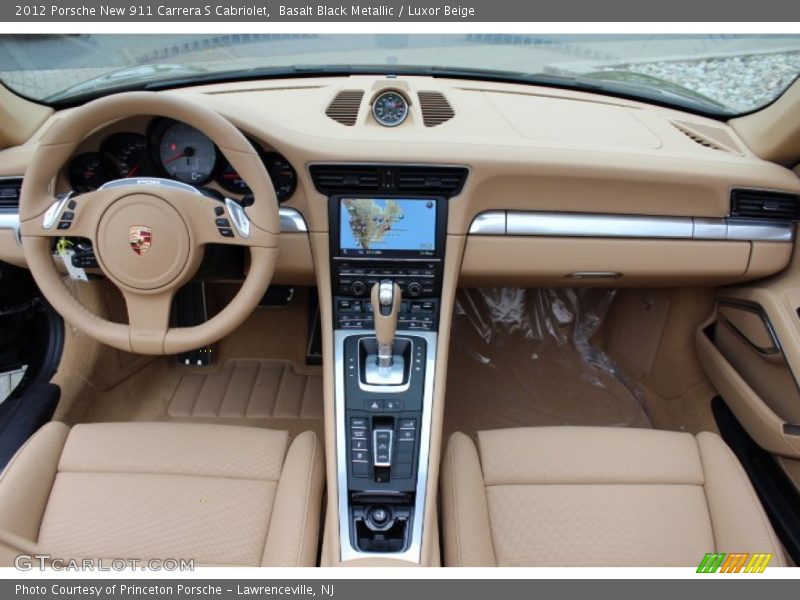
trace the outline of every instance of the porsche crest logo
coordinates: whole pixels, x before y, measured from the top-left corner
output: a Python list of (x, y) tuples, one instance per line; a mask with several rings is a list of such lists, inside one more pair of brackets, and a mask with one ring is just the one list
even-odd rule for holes
[(131, 226), (129, 229), (129, 239), (131, 248), (137, 255), (142, 256), (150, 250), (152, 243), (152, 235), (150, 227), (140, 226)]

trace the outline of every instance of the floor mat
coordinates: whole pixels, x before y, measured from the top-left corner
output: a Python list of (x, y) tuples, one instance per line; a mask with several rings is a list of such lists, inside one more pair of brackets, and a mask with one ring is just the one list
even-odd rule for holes
[(321, 419), (323, 415), (323, 399), (322, 376), (298, 374), (290, 362), (278, 360), (228, 360), (221, 370), (211, 373), (189, 373), (182, 376), (172, 396), (167, 413), (171, 417), (252, 418), (284, 418)]
[(471, 435), (480, 430), (526, 426), (565, 425), (589, 425), (651, 427), (645, 394), (606, 354), (596, 348), (590, 341), (600, 325), (613, 296), (613, 291), (556, 289), (538, 290), (495, 289), (491, 290), (458, 290), (450, 348), (445, 416), (445, 435), (459, 430)]
[[(143, 421), (171, 421), (217, 423), (287, 430), (292, 436), (311, 429), (323, 438), (322, 367), (305, 365), (305, 348), (307, 336), (309, 289), (297, 288), (289, 305), (257, 308), (240, 327), (214, 346), (215, 361), (213, 366), (205, 368), (184, 365), (171, 356), (158, 357), (141, 365), (112, 386), (84, 385), (77, 389), (78, 400), (68, 403), (58, 418), (70, 424), (100, 422)], [(208, 289), (210, 304), (223, 305), (236, 290), (234, 286), (210, 285)], [(98, 371), (109, 367), (97, 364)]]

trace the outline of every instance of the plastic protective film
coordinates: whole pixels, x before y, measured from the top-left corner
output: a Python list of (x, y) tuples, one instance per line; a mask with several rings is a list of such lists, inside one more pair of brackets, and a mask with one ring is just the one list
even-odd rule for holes
[(592, 289), (521, 289), (495, 288), (458, 290), (453, 327), (448, 385), (448, 409), (453, 411), (457, 428), (474, 431), (496, 427), (551, 425), (596, 425), (650, 427), (650, 421), (644, 408), (644, 398), (634, 382), (601, 350), (590, 341), (598, 332), (615, 294), (614, 290)]

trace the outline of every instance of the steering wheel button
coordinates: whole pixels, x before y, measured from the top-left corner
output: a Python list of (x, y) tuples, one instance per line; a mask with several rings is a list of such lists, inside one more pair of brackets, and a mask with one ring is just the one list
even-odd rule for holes
[(57, 226), (58, 231), (59, 230), (65, 230), (70, 228), (71, 224), (69, 221), (60, 221)]
[(68, 209), (73, 210), (76, 208), (77, 204), (75, 200), (70, 200), (67, 205)]
[(62, 215), (62, 221), (72, 221), (74, 218), (74, 212), (69, 211), (65, 211)]
[(230, 223), (227, 218), (218, 218), (215, 220), (215, 224), (219, 227), (226, 228), (230, 228)]
[(222, 216), (225, 212), (224, 208), (222, 206), (218, 206), (214, 208), (215, 215), (218, 217)]
[(233, 238), (234, 236), (233, 230), (229, 228), (221, 227), (218, 230), (221, 236), (228, 238)]

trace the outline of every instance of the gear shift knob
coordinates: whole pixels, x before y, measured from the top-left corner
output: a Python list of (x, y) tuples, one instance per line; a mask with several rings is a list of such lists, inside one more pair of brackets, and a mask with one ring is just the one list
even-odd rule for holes
[(399, 310), (401, 299), (401, 292), (399, 286), (390, 280), (383, 280), (372, 286), (371, 299), (378, 349), (377, 355), (379, 367), (388, 367), (392, 365), (393, 359), (393, 350)]

